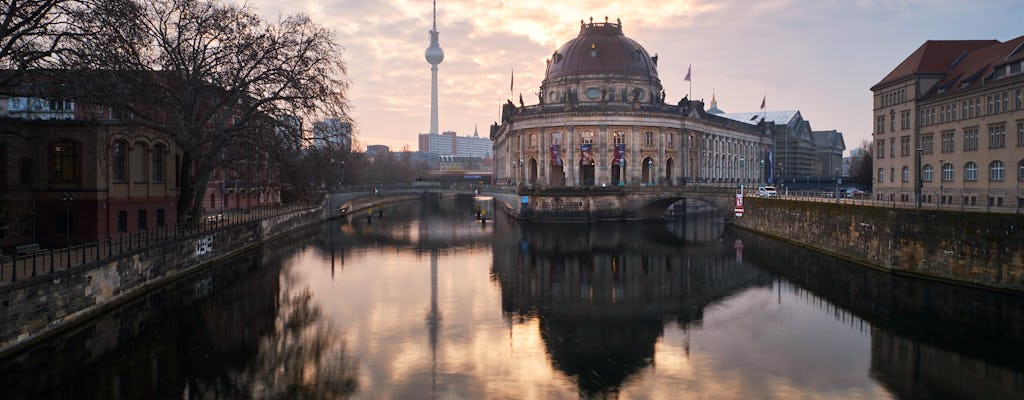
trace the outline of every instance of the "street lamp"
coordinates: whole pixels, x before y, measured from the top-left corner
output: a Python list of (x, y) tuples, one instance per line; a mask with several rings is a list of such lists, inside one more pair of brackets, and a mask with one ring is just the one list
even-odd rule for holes
[(836, 179), (835, 182), (835, 200), (838, 204), (840, 195), (839, 190), (839, 185), (841, 182), (841, 178), (839, 174), (839, 168), (835, 168), (834, 170)]
[(766, 160), (763, 159), (759, 160), (760, 170), (761, 168), (761, 170), (759, 178), (759, 182), (763, 182), (767, 180), (766, 178), (765, 171), (765, 161)]
[(945, 199), (943, 195), (943, 186), (945, 178), (945, 169), (944, 160), (940, 159), (939, 162), (940, 166), (940, 192), (939, 190), (940, 198), (937, 207), (940, 208)]
[(648, 160), (647, 164), (648, 168), (648, 186), (653, 186), (654, 184), (653, 167), (653, 160), (649, 159)]
[[(69, 192), (62, 192), (61, 199), (65, 207), (65, 220), (66, 252), (67, 268), (70, 268), (71, 259), (70, 250), (70, 205), (74, 198), (73, 194)], [(53, 271), (53, 263), (51, 263), (51, 274)]]

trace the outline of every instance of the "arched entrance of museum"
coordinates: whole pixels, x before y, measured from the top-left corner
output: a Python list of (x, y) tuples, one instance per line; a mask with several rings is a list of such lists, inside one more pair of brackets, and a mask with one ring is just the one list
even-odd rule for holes
[(528, 182), (531, 184), (536, 184), (538, 177), (538, 164), (536, 159), (531, 158), (528, 165), (528, 171), (529, 175)]
[(595, 169), (593, 159), (588, 157), (583, 157), (585, 158), (581, 158), (579, 166), (580, 186), (595, 186)]
[(673, 174), (674, 160), (670, 157), (666, 162), (665, 170), (666, 178), (666, 184), (671, 185), (673, 184)]
[(549, 186), (554, 187), (558, 187), (565, 186), (565, 178), (564, 169), (561, 164), (552, 164), (550, 167), (550, 171)]
[(653, 185), (654, 167), (654, 162), (652, 158), (648, 157), (648, 158), (643, 159), (641, 166), (642, 166), (642, 182), (647, 185)]
[(611, 185), (621, 186), (625, 185), (626, 178), (625, 175), (625, 159), (618, 165), (611, 165)]

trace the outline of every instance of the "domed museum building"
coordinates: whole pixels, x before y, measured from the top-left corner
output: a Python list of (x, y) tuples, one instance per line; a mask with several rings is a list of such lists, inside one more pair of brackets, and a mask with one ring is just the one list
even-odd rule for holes
[(703, 102), (684, 98), (676, 104), (667, 104), (658, 72), (658, 57), (650, 55), (640, 44), (624, 35), (621, 22), (603, 22), (582, 22), (579, 35), (562, 46), (547, 60), (546, 73), (537, 96), (537, 104), (526, 105), (520, 95), (518, 105), (508, 101), (502, 108), (501, 123), (490, 127), (495, 149), (495, 182), (501, 184), (548, 187), (679, 185), (699, 183), (734, 184), (764, 182), (766, 156), (772, 143), (764, 124), (752, 125), (705, 112)]

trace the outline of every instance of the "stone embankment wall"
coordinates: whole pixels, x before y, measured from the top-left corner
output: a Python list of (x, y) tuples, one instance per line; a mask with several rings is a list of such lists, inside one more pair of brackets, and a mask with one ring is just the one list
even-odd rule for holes
[(324, 214), (320, 208), (311, 208), (244, 223), (234, 224), (153, 244), (112, 258), (0, 287), (0, 354), (65, 328), (171, 281), (202, 269), (214, 263), (237, 255), (257, 245), (322, 221)]
[(856, 262), (888, 271), (1016, 292), (1024, 292), (1024, 215), (993, 213), (962, 212), (950, 210), (921, 210), (875, 207), (862, 205), (745, 198), (745, 215), (734, 220), (735, 225)]

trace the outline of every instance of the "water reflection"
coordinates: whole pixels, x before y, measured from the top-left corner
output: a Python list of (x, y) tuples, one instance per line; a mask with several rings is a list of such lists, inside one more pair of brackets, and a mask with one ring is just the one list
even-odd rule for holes
[(736, 232), (748, 250), (748, 257), (761, 268), (779, 274), (791, 283), (830, 302), (836, 315), (845, 314), (871, 322), (871, 375), (901, 398), (1019, 398), (1024, 392), (1024, 362), (1019, 355), (1024, 353), (1024, 301), (1021, 297), (897, 276), (828, 258), (803, 249), (787, 246), (763, 237), (745, 232)]
[(0, 368), (0, 398), (548, 398), (1021, 398), (1024, 393), (1024, 298), (902, 278), (853, 265), (730, 228), (713, 218), (653, 223), (554, 226), (516, 223), (502, 216), (481, 223), (476, 211), (489, 205), (467, 197), (425, 197), (419, 201), (397, 204), (335, 221), (203, 273), (108, 314), (81, 328), (9, 359)]
[(652, 363), (656, 341), (662, 336), (665, 322), (674, 321), (685, 330), (702, 322), (704, 308), (749, 288), (770, 286), (772, 280), (769, 274), (735, 260), (719, 240), (723, 227), (719, 219), (692, 219), (670, 223), (652, 223), (554, 226), (548, 225), (525, 225), (519, 233), (495, 242), (493, 272), (502, 287), (502, 310), (514, 318), (535, 317), (540, 319), (541, 335), (555, 366), (576, 381), (581, 394), (616, 393), (629, 377)]
[(287, 276), (285, 257), (294, 253), (296, 247), (315, 239), (308, 234), (293, 236), (291, 246), (265, 247), (209, 269), (104, 315), (71, 332), (45, 342), (4, 361), (0, 371), (0, 388), (4, 399), (38, 399), (209, 398), (336, 398), (345, 397), (356, 390), (355, 367), (339, 335), (320, 316), (319, 307), (311, 300), (308, 292), (282, 283), (281, 275)]

